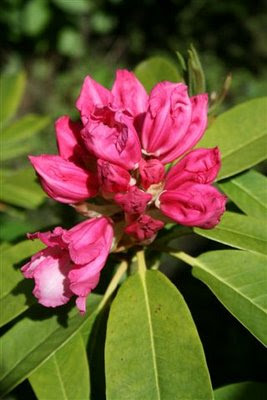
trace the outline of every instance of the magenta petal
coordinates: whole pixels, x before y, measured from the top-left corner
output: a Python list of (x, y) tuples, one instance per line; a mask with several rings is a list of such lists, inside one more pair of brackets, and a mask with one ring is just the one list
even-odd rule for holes
[(92, 173), (77, 166), (73, 163), (64, 159), (59, 156), (49, 155), (42, 155), (37, 157), (29, 156), (30, 161), (38, 174), (39, 175), (41, 184), (45, 192), (51, 197), (59, 202), (68, 203), (76, 203), (96, 195), (97, 191), (97, 181), (95, 177)]
[(105, 264), (106, 259), (102, 258), (100, 263), (100, 259), (96, 259), (84, 266), (77, 266), (70, 271), (68, 277), (70, 281), (70, 287), (73, 293), (79, 296), (85, 297), (89, 295), (92, 290), (96, 287), (99, 281), (100, 277), (100, 273)]
[(33, 292), (34, 296), (37, 298), (39, 303), (47, 307), (55, 307), (67, 303), (73, 294), (70, 289), (69, 285), (70, 283), (67, 276), (71, 267), (70, 259), (67, 251), (56, 248), (47, 248), (32, 257), (31, 261), (21, 268), (25, 277), (35, 279), (35, 286)]
[(174, 160), (169, 160), (169, 154), (173, 149), (177, 147), (187, 131), (191, 120), (192, 105), (187, 92), (187, 87), (182, 83), (172, 83), (167, 81), (157, 84), (152, 90), (149, 99), (149, 106), (145, 118), (142, 131), (142, 144), (145, 152), (157, 158), (164, 163)]
[(171, 151), (170, 151), (160, 158), (163, 163), (168, 163), (176, 159), (195, 146), (195, 144), (199, 142), (203, 135), (207, 125), (208, 101), (208, 94), (200, 94), (190, 98), (192, 106), (192, 113), (191, 120), (189, 126), (187, 130), (183, 135), (179, 135), (179, 140), (177, 140)]
[(51, 233), (51, 231), (43, 232), (28, 233), (26, 238), (33, 240), (38, 238), (40, 240), (45, 244), (50, 247), (53, 247), (58, 246), (61, 248), (65, 248), (66, 244), (62, 241), (62, 236), (64, 232), (67, 232), (61, 227), (55, 227)]
[(90, 115), (94, 110), (96, 106), (102, 106), (107, 105), (112, 102), (113, 97), (110, 91), (95, 81), (89, 76), (87, 76), (84, 81), (81, 91), (76, 103), (76, 108), (80, 111), (83, 123), (87, 123), (88, 118), (90, 118)]
[(219, 223), (221, 217), (225, 210), (226, 196), (222, 195), (217, 189), (209, 185), (188, 183), (183, 185), (177, 190), (164, 191), (159, 198), (160, 208), (163, 213), (177, 222), (183, 225), (190, 226), (196, 226), (207, 229), (213, 228), (215, 226)]
[(163, 228), (164, 224), (162, 221), (154, 219), (148, 215), (141, 215), (139, 218), (130, 224), (125, 228), (125, 232), (129, 235), (133, 236), (136, 240), (141, 241), (142, 241), (153, 238), (159, 230)]
[(183, 183), (191, 181), (192, 182), (204, 184), (212, 183), (215, 179), (219, 171), (221, 166), (220, 153), (218, 147), (211, 149), (207, 149), (203, 148), (194, 150), (189, 153), (181, 160), (174, 166), (170, 169), (166, 177), (166, 181), (164, 189), (171, 190), (175, 190), (179, 188)]
[(139, 170), (141, 178), (141, 183), (144, 189), (148, 189), (152, 184), (156, 184), (160, 183), (163, 179), (165, 174), (165, 170), (164, 166), (160, 161), (156, 159), (145, 160), (141, 159), (139, 166)]
[(97, 114), (94, 114), (94, 118), (90, 121), (88, 123), (82, 132), (82, 136), (87, 147), (95, 156), (102, 159), (118, 165), (128, 170), (136, 168), (141, 158), (141, 148), (139, 139), (133, 124), (132, 118), (127, 117), (126, 115), (119, 111), (114, 111), (112, 108), (106, 107), (105, 108), (97, 110)]
[(85, 149), (82, 148), (82, 140), (80, 134), (81, 130), (84, 126), (79, 122), (72, 122), (68, 116), (62, 116), (56, 121), (55, 126), (59, 154), (63, 159), (71, 161), (78, 165), (82, 165), (84, 160), (87, 156)]
[(117, 106), (121, 108), (125, 109), (129, 111), (134, 118), (143, 113), (146, 112), (148, 103), (148, 96), (143, 86), (140, 82), (135, 76), (134, 73), (127, 70), (117, 70), (116, 75), (116, 79), (113, 86), (111, 91), (114, 96), (114, 100)]
[(114, 197), (114, 201), (119, 205), (120, 205), (124, 212), (131, 214), (140, 214), (144, 213), (148, 203), (152, 200), (152, 195), (141, 190), (136, 186), (132, 186), (127, 193), (123, 194), (124, 193), (117, 193)]
[(119, 166), (103, 160), (98, 159), (97, 163), (98, 175), (98, 179), (100, 187), (102, 192), (107, 192), (112, 193), (123, 192), (127, 191), (130, 185), (131, 176), (127, 170)]
[(105, 217), (95, 218), (89, 219), (75, 226), (64, 233), (63, 238), (64, 242), (68, 245), (70, 256), (74, 263), (79, 265), (86, 264), (97, 258), (101, 264), (104, 259), (104, 263), (109, 253), (112, 244), (113, 236), (113, 230), (112, 225), (109, 219)]

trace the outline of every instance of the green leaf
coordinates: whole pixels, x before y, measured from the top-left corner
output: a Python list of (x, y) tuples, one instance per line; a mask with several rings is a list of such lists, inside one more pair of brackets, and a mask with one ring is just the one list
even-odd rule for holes
[(29, 209), (33, 209), (38, 207), (43, 201), (46, 196), (45, 194), (37, 182), (35, 173), (32, 167), (27, 167), (16, 172), (11, 175), (5, 176), (2, 183), (3, 188), (0, 194), (0, 200), (7, 203), (17, 206)]
[(57, 351), (29, 377), (30, 384), (33, 388), (38, 400), (58, 400), (89, 399), (89, 372), (86, 351), (81, 334), (78, 332), (63, 346)]
[(242, 382), (240, 383), (236, 383), (225, 386), (215, 390), (214, 392), (215, 400), (263, 400), (267, 398), (267, 383), (251, 382)]
[(24, 154), (28, 152), (32, 149), (34, 143), (28, 139), (32, 139), (32, 137), (46, 126), (47, 126), (50, 121), (49, 117), (42, 117), (34, 114), (30, 114), (25, 116), (8, 127), (2, 131), (2, 135), (1, 139), (2, 145), (2, 161)]
[(190, 96), (205, 92), (206, 91), (205, 76), (199, 57), (197, 52), (193, 45), (191, 44), (190, 48), (188, 51), (189, 56), (188, 61), (188, 70), (189, 82)]
[(73, 14), (73, 13), (80, 14), (87, 12), (90, 8), (90, 2), (87, 0), (79, 0), (71, 1), (73, 0), (68, 1), (64, 0), (52, 0), (54, 4), (55, 4), (64, 11)]
[(48, 23), (51, 15), (50, 10), (46, 1), (44, 0), (29, 0), (25, 5), (22, 12), (22, 24), (23, 30), (27, 35), (32, 36), (36, 36), (44, 30)]
[(224, 192), (243, 212), (252, 217), (259, 218), (266, 218), (267, 206), (267, 178), (263, 175), (256, 171), (251, 170), (246, 172), (239, 176), (233, 178), (224, 182), (220, 182), (219, 186)]
[(213, 398), (209, 377), (202, 346), (190, 313), (181, 295), (168, 279), (158, 271), (144, 271), (128, 278), (120, 289), (112, 305), (108, 321), (105, 355), (106, 367), (107, 400), (127, 399), (130, 395), (131, 400), (155, 400), (159, 399), (194, 400), (208, 400)]
[[(26, 310), (30, 306), (30, 301), (34, 302), (34, 298), (31, 294), (28, 301), (24, 295), (30, 294), (32, 290), (32, 282), (23, 278), (22, 273), (13, 266), (16, 264), (27, 258), (35, 253), (45, 247), (44, 244), (37, 240), (33, 241), (27, 240), (14, 245), (1, 249), (2, 264), (1, 269), (1, 273), (0, 298), (0, 307), (1, 311), (0, 316), (0, 326), (2, 326)], [(18, 292), (18, 286), (20, 286), (20, 290)], [(17, 293), (13, 293), (17, 291)]]
[(169, 60), (161, 57), (152, 57), (138, 64), (134, 71), (137, 77), (141, 82), (149, 93), (153, 86), (162, 81), (166, 80), (174, 82), (179, 82), (184, 81), (182, 77), (179, 73), (177, 68), (175, 64)]
[(267, 346), (267, 260), (266, 256), (237, 250), (220, 250), (205, 253), (196, 258), (191, 257), (184, 253), (177, 253), (173, 255), (189, 264), (193, 267), (193, 275), (205, 283), (228, 310), (261, 342)]
[(234, 247), (251, 251), (257, 253), (267, 254), (267, 226), (266, 222), (255, 218), (231, 212), (225, 212), (219, 224), (215, 228), (208, 230), (206, 229), (194, 228), (194, 230), (197, 234), (215, 241)]
[(198, 147), (213, 147), (218, 146), (222, 155), (222, 167), (219, 174), (219, 180), (233, 175), (251, 167), (262, 161), (266, 158), (267, 136), (267, 117), (266, 113), (267, 101), (267, 97), (263, 97), (248, 101), (229, 110), (217, 117), (206, 132), (203, 138), (198, 145)]
[(59, 34), (58, 40), (58, 44), (57, 44), (59, 52), (64, 55), (71, 57), (78, 57), (82, 55), (85, 51), (84, 43), (83, 42), (83, 38), (81, 34), (75, 30), (70, 28), (66, 28), (62, 30), (61, 30)]
[(26, 74), (22, 71), (16, 74), (2, 74), (0, 82), (1, 88), (1, 96), (0, 119), (0, 123), (4, 124), (10, 119), (14, 116), (20, 103), (21, 99), (23, 95), (26, 83)]
[(67, 343), (80, 328), (87, 323), (91, 315), (99, 303), (101, 297), (91, 293), (87, 302), (87, 312), (85, 316), (81, 316), (75, 307), (68, 313), (68, 306), (63, 307), (59, 310), (55, 311), (37, 305), (33, 307), (25, 313), (25, 318), (21, 320), (2, 336), (2, 368), (0, 378), (0, 394), (3, 395), (7, 393), (31, 374), (66, 343)]

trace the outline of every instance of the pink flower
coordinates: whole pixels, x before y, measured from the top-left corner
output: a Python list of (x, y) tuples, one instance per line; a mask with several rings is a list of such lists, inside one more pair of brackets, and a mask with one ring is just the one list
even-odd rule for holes
[(141, 183), (144, 189), (148, 189), (152, 184), (157, 184), (161, 182), (163, 180), (165, 173), (164, 165), (158, 160), (156, 159), (152, 159), (146, 160), (142, 159), (140, 162), (139, 166), (139, 170), (141, 178)]
[(83, 123), (86, 124), (94, 111), (96, 107), (100, 107), (105, 106), (111, 104), (113, 100), (113, 96), (111, 92), (107, 89), (95, 81), (89, 76), (87, 76), (84, 81), (79, 97), (77, 100), (76, 105), (77, 108), (80, 112)]
[(182, 185), (176, 190), (167, 190), (162, 193), (159, 198), (159, 206), (161, 211), (166, 215), (182, 225), (189, 226), (197, 226), (206, 229), (210, 229), (219, 223), (221, 215), (224, 213), (225, 209), (226, 197), (220, 193), (217, 189), (209, 185), (201, 184), (196, 184), (189, 182)]
[(113, 86), (111, 91), (114, 96), (114, 100), (116, 104), (119, 108), (124, 110), (134, 117), (134, 125), (138, 132), (141, 131), (142, 125), (144, 118), (148, 105), (148, 96), (143, 86), (135, 76), (133, 73), (126, 70), (117, 70), (116, 75), (116, 79)]
[(88, 198), (95, 196), (98, 190), (98, 185), (96, 177), (91, 172), (80, 167), (70, 161), (64, 160), (62, 157), (54, 155), (41, 155), (36, 157), (32, 156), (28, 156), (39, 177), (43, 189), (49, 196), (58, 201), (64, 203), (75, 203), (80, 202)]
[(203, 184), (207, 184), (212, 183), (215, 179), (220, 169), (221, 165), (220, 154), (219, 149), (216, 147), (212, 149), (197, 149), (192, 151), (185, 156), (174, 166), (170, 169), (166, 177), (164, 189), (167, 190), (174, 190), (178, 188), (182, 184), (186, 182), (190, 181)]
[(164, 224), (162, 221), (154, 219), (148, 215), (142, 214), (144, 215), (141, 215), (135, 220), (126, 227), (125, 230), (126, 233), (133, 236), (136, 240), (141, 241), (152, 239), (156, 236), (156, 234), (159, 230), (163, 228)]
[(207, 104), (208, 98), (206, 94), (198, 95), (190, 99), (187, 92), (187, 87), (182, 83), (173, 83), (165, 81), (156, 85), (152, 90), (149, 99), (149, 105), (144, 122), (141, 136), (143, 148), (147, 154), (159, 159), (164, 164), (168, 163), (174, 160), (191, 148), (199, 141), (204, 132), (207, 121)]
[(121, 111), (111, 107), (112, 106), (107, 106), (100, 108), (96, 108), (90, 119), (82, 131), (82, 136), (85, 144), (88, 150), (97, 157), (118, 165), (128, 170), (133, 169), (137, 167), (141, 157), (141, 148), (138, 136), (133, 124), (133, 119)]
[(152, 200), (152, 195), (141, 190), (136, 186), (132, 186), (127, 193), (117, 193), (114, 198), (114, 200), (124, 211), (125, 212), (129, 214), (142, 214), (144, 213), (148, 203)]
[(39, 238), (47, 247), (33, 256), (29, 262), (22, 267), (23, 275), (27, 278), (33, 278), (35, 282), (35, 286), (33, 293), (38, 300), (40, 304), (49, 307), (55, 307), (65, 304), (74, 295), (78, 296), (76, 303), (81, 313), (84, 313), (86, 308), (86, 298), (98, 283), (100, 277), (100, 273), (106, 261), (112, 244), (113, 234), (113, 229), (110, 220), (104, 217), (87, 220), (77, 225), (68, 231), (59, 227), (55, 228), (53, 232), (37, 233), (27, 236), (31, 239)]
[(131, 181), (131, 176), (128, 171), (121, 167), (112, 163), (98, 159), (97, 165), (98, 173), (98, 178), (99, 184), (103, 193), (107, 192), (110, 193), (125, 192), (129, 189)]
[(166, 176), (164, 190), (157, 200), (156, 204), (164, 214), (183, 225), (192, 226), (197, 226), (208, 229), (212, 228), (219, 223), (220, 218), (225, 210), (226, 197), (216, 189), (209, 185), (215, 180), (221, 166), (220, 155), (218, 148), (211, 149), (197, 149), (189, 153), (173, 167), (170, 170)]

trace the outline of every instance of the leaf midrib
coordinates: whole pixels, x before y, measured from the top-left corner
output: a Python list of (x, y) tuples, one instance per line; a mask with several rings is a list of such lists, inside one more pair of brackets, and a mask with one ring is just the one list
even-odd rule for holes
[(157, 394), (157, 399), (159, 400), (161, 399), (159, 383), (158, 376), (158, 370), (156, 357), (155, 344), (153, 335), (153, 331), (151, 313), (148, 296), (147, 292), (146, 281), (146, 271), (142, 271), (144, 272), (140, 273), (140, 277), (144, 293), (145, 304), (147, 312), (148, 319), (149, 333), (151, 345), (152, 355), (152, 359), (154, 368), (153, 369), (155, 377), (155, 381)]
[(64, 399), (68, 400), (68, 398), (67, 394), (65, 390), (64, 384), (62, 379), (60, 371), (56, 357), (56, 354), (52, 355), (55, 366), (58, 377), (62, 391)]
[(244, 143), (240, 146), (230, 150), (229, 152), (224, 152), (226, 153), (222, 154), (222, 161), (225, 162), (225, 159), (228, 157), (233, 155), (234, 154), (239, 152), (239, 151), (244, 149), (260, 139), (264, 138), (266, 134), (265, 130), (264, 132), (263, 130), (263, 134), (260, 135), (245, 143)]
[(247, 190), (246, 187), (245, 187), (241, 184), (234, 180), (233, 179), (231, 183), (236, 186), (240, 189), (245, 193), (252, 199), (261, 206), (262, 206), (267, 210), (266, 204), (261, 202), (259, 198), (255, 197), (252, 192)]

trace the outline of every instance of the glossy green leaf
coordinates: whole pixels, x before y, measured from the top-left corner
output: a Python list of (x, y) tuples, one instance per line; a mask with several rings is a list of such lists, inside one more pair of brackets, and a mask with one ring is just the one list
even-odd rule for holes
[(182, 77), (179, 73), (177, 68), (175, 64), (169, 60), (161, 57), (152, 57), (138, 64), (134, 71), (137, 77), (142, 83), (149, 93), (153, 86), (162, 81), (167, 80), (173, 82), (179, 82), (184, 81)]
[(265, 400), (267, 397), (267, 383), (251, 382), (242, 382), (240, 383), (236, 383), (224, 386), (214, 391), (215, 400)]
[(220, 182), (219, 186), (230, 199), (245, 213), (250, 216), (258, 218), (267, 218), (267, 178), (259, 172), (253, 170), (249, 170), (243, 174), (226, 181)]
[(29, 377), (30, 384), (33, 388), (38, 400), (72, 400), (79, 399), (84, 400), (89, 399), (89, 372), (86, 351), (84, 343), (80, 333), (78, 332), (63, 346), (57, 351)]
[[(15, 268), (16, 264), (27, 258), (46, 246), (38, 240), (33, 241), (27, 240), (11, 246), (1, 249), (1, 256), (2, 260), (1, 271), (0, 300), (0, 307), (1, 311), (0, 316), (0, 326), (2, 326), (20, 314), (28, 308), (31, 302), (35, 301), (33, 296), (30, 294), (33, 288), (32, 281), (25, 279), (18, 268)], [(27, 300), (26, 294), (30, 295)]]
[(26, 76), (24, 72), (22, 72), (15, 74), (2, 74), (0, 82), (1, 88), (1, 96), (0, 119), (0, 123), (5, 124), (9, 119), (13, 117), (16, 112), (19, 105), (24, 92), (26, 81)]
[(182, 297), (175, 287), (164, 275), (157, 271), (146, 271), (136, 274), (125, 281), (112, 304), (108, 322), (105, 353), (107, 400), (127, 399), (130, 395), (131, 400), (174, 400), (197, 400), (208, 400), (213, 398), (209, 377), (202, 346), (190, 313)]
[(204, 253), (197, 258), (190, 257), (184, 253), (172, 254), (181, 259), (189, 264), (193, 267), (193, 275), (205, 283), (212, 291), (215, 295), (234, 316), (259, 340), (267, 346), (267, 257), (262, 255), (250, 253), (246, 251), (232, 250), (221, 250)]
[(33, 167), (27, 167), (17, 171), (10, 175), (4, 177), (2, 184), (3, 189), (0, 194), (0, 200), (7, 203), (17, 206), (29, 209), (33, 209), (38, 207), (42, 203), (46, 196), (37, 181), (35, 173)]
[(223, 216), (220, 223), (214, 228), (210, 230), (197, 228), (193, 228), (197, 234), (215, 241), (234, 247), (247, 250), (258, 253), (267, 254), (267, 226), (266, 221), (235, 213), (230, 212), (226, 212)]
[(267, 102), (267, 97), (263, 97), (248, 101), (229, 110), (217, 117), (210, 127), (205, 133), (203, 139), (199, 142), (198, 147), (213, 147), (218, 146), (222, 155), (222, 166), (218, 178), (219, 180), (233, 175), (251, 167), (262, 161), (266, 158), (267, 138), (267, 116), (266, 112)]
[(87, 312), (85, 316), (81, 316), (76, 308), (72, 308), (68, 313), (68, 306), (62, 307), (56, 311), (37, 305), (33, 307), (25, 313), (25, 317), (14, 325), (11, 329), (4, 334), (2, 338), (2, 368), (0, 378), (0, 394), (3, 395), (8, 392), (31, 374), (59, 349), (72, 338), (74, 334), (78, 332), (84, 324), (88, 323), (91, 315), (99, 303), (101, 297), (91, 293), (87, 302)]
[(50, 120), (48, 117), (42, 117), (37, 115), (29, 114), (12, 124), (2, 131), (2, 135), (1, 139), (2, 145), (2, 161), (24, 154), (28, 152), (32, 149), (34, 143), (29, 140), (34, 135), (47, 126)]

